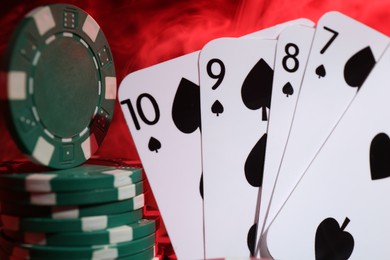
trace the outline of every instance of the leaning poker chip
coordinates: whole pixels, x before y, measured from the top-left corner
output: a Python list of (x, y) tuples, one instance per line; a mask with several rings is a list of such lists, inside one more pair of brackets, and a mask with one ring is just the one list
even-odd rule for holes
[(57, 206), (66, 205), (83, 205), (99, 203), (119, 201), (132, 198), (144, 192), (143, 181), (137, 183), (128, 185), (122, 187), (106, 189), (89, 190), (85, 191), (52, 193), (54, 192), (31, 192), (33, 193), (18, 191), (0, 190), (0, 201), (9, 203), (12, 202), (20, 204), (35, 205)]
[(61, 219), (39, 218), (21, 218), (17, 216), (7, 215), (0, 215), (0, 219), (3, 225), (2, 228), (5, 230), (19, 231), (40, 232), (48, 233), (61, 232), (81, 232), (101, 230), (120, 226), (132, 223), (142, 219), (142, 208), (137, 210), (118, 214), (84, 217), (77, 219)]
[(141, 168), (132, 168), (128, 167), (124, 168), (120, 168), (108, 166), (86, 164), (77, 167), (68, 169), (38, 173), (26, 173), (22, 174), (18, 173), (10, 174), (0, 174), (0, 189), (15, 190), (31, 192), (55, 192), (74, 191), (121, 187), (141, 181), (143, 177)]
[(14, 242), (7, 239), (4, 235), (0, 236), (0, 241), (4, 246), (4, 251), (8, 256), (23, 259), (34, 259), (38, 258), (53, 259), (114, 259), (122, 257), (129, 257), (134, 254), (144, 252), (144, 251), (153, 247), (155, 243), (155, 234), (154, 234), (132, 241), (108, 245), (88, 246), (70, 247), (50, 246), (23, 244)]
[(12, 130), (11, 132), (20, 148), (35, 161), (43, 165), (59, 169), (70, 168), (85, 162), (100, 146), (108, 130), (113, 114), (117, 89), (115, 70), (110, 47), (101, 29), (95, 20), (85, 12), (77, 7), (65, 4), (55, 4), (36, 8), (26, 15), (15, 31), (6, 54), (7, 84), (7, 93)]
[(7, 230), (3, 230), (5, 235), (13, 240), (21, 243), (41, 245), (60, 246), (85, 246), (98, 245), (113, 244), (131, 241), (150, 235), (155, 232), (155, 221), (151, 220), (143, 219), (134, 223), (104, 230), (95, 231), (79, 232), (49, 233), (25, 232), (20, 232)]
[(43, 218), (66, 219), (75, 219), (90, 216), (108, 215), (117, 214), (140, 209), (145, 206), (145, 197), (143, 193), (132, 198), (120, 201), (80, 206), (46, 206), (24, 205), (13, 203), (0, 203), (0, 214), (7, 215), (15, 215), (21, 217)]

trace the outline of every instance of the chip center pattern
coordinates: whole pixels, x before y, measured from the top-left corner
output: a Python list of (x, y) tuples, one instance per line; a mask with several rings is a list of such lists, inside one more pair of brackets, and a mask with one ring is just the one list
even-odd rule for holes
[(59, 36), (47, 45), (38, 61), (34, 75), (34, 102), (37, 108), (42, 123), (49, 132), (59, 138), (71, 138), (83, 132), (86, 126), (89, 126), (93, 118), (99, 98), (99, 74), (97, 68), (92, 59), (93, 55), (80, 41), (76, 41), (77, 36), (73, 35), (70, 37)]

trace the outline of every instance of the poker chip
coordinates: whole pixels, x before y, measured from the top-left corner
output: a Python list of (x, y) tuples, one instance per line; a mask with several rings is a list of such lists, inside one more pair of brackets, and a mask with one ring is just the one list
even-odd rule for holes
[(18, 243), (8, 239), (4, 235), (0, 236), (0, 243), (2, 246), (3, 251), (8, 257), (12, 257), (20, 259), (37, 259), (41, 258), (48, 259), (116, 259), (122, 257), (126, 257), (129, 259), (134, 259), (130, 257), (135, 254), (144, 252), (146, 250), (153, 248), (155, 241), (155, 234), (154, 234), (132, 241), (124, 242), (115, 244), (92, 246), (63, 247), (59, 246), (48, 246), (24, 244)]
[(43, 232), (47, 233), (54, 232), (80, 232), (102, 230), (120, 226), (135, 222), (142, 219), (142, 208), (137, 210), (118, 214), (86, 217), (75, 219), (62, 219), (40, 218), (22, 218), (17, 216), (7, 215), (0, 215), (0, 217), (4, 230), (22, 231), (39, 232)]
[(87, 205), (79, 206), (46, 206), (24, 205), (13, 203), (0, 203), (0, 213), (7, 215), (15, 215), (21, 217), (43, 218), (66, 219), (71, 219), (92, 216), (97, 216), (107, 214), (109, 215), (122, 213), (139, 209), (145, 206), (145, 197), (143, 193), (132, 198), (120, 201)]
[(30, 192), (62, 192), (98, 189), (121, 187), (127, 185), (141, 181), (143, 177), (141, 169), (132, 167), (120, 168), (115, 167), (89, 164), (85, 164), (74, 168), (55, 171), (50, 171), (39, 173), (24, 173), (4, 174), (0, 175), (0, 189), (15, 190)]
[(5, 235), (13, 240), (21, 243), (30, 244), (62, 246), (81, 246), (98, 245), (111, 244), (132, 241), (152, 234), (155, 230), (155, 221), (143, 219), (134, 223), (121, 226), (104, 230), (95, 231), (79, 232), (48, 233), (24, 232), (18, 232), (7, 230), (3, 231)]
[(81, 205), (97, 203), (110, 202), (123, 200), (131, 198), (141, 194), (144, 191), (143, 186), (143, 181), (137, 183), (128, 185), (121, 187), (109, 189), (100, 189), (74, 192), (52, 193), (43, 192), (37, 193), (33, 193), (17, 191), (4, 190), (0, 190), (0, 202), (13, 202), (21, 204), (36, 205), (58, 206), (59, 205)]
[(81, 164), (93, 155), (102, 143), (112, 119), (116, 97), (116, 77), (113, 59), (109, 45), (100, 27), (92, 17), (77, 7), (65, 4), (55, 4), (36, 8), (26, 15), (15, 30), (6, 54), (7, 86), (7, 94), (11, 132), (16, 142), (25, 154), (40, 164), (59, 169), (70, 168)]
[[(134, 254), (130, 254), (122, 257), (116, 258), (112, 258), (110, 259), (121, 260), (149, 260), (154, 259), (155, 250), (153, 246), (149, 248), (144, 250), (140, 252)], [(23, 260), (27, 259), (32, 260), (49, 260), (49, 258), (34, 257), (30, 257), (26, 258), (24, 257), (10, 256), (6, 253), (1, 250), (0, 251), (0, 259), (9, 260)], [(98, 258), (90, 258), (93, 259), (100, 259)], [(86, 259), (88, 258), (84, 258), (82, 259)], [(108, 259), (110, 258), (106, 258), (104, 259)]]

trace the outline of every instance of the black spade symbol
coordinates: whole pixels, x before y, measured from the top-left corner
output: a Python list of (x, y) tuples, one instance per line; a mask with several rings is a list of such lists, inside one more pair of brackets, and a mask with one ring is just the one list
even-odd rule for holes
[(267, 122), (267, 113), (266, 108), (270, 108), (272, 87), (273, 81), (273, 71), (271, 67), (262, 59), (260, 59), (247, 75), (243, 83), (241, 90), (241, 94), (243, 102), (248, 109), (255, 110), (262, 108), (262, 120)]
[(203, 179), (203, 172), (202, 172), (200, 180), (199, 189), (201, 198), (204, 199), (204, 194)]
[(366, 47), (355, 54), (346, 62), (344, 69), (344, 77), (346, 82), (349, 86), (354, 87), (360, 88), (368, 76), (375, 65), (376, 62), (374, 56), (370, 47)]
[(217, 100), (216, 100), (213, 104), (211, 108), (212, 113), (216, 114), (218, 116), (223, 113), (224, 109), (223, 105)]
[(161, 143), (156, 138), (152, 137), (151, 137), (148, 144), (148, 147), (150, 151), (156, 151), (154, 152), (158, 153), (158, 149), (162, 148), (161, 147)]
[(294, 91), (294, 90), (290, 82), (287, 82), (282, 89), (283, 93), (286, 94), (287, 98), (289, 95), (293, 95)]
[(386, 178), (390, 176), (390, 139), (387, 134), (383, 133), (378, 133), (373, 139), (370, 146), (370, 161), (371, 179), (376, 180)]
[(192, 82), (182, 77), (176, 93), (174, 99), (172, 107), (172, 118), (174, 123), (179, 130), (184, 133), (189, 134), (195, 131), (198, 127), (200, 128), (201, 121), (200, 114), (200, 91), (199, 86)]
[(315, 72), (318, 76), (319, 78), (327, 76), (326, 75), (326, 71), (324, 65), (321, 65), (317, 67), (315, 71)]
[(263, 178), (264, 165), (266, 146), (267, 134), (264, 134), (252, 149), (246, 160), (244, 168), (245, 174), (245, 176), (249, 184), (255, 187), (261, 187)]
[(353, 251), (354, 245), (354, 239), (352, 235), (344, 230), (350, 221), (347, 217), (341, 227), (339, 225), (337, 221), (333, 218), (327, 218), (321, 222), (317, 229), (315, 239), (315, 250), (316, 260), (345, 260), (349, 258)]
[(247, 245), (250, 252), (250, 256), (254, 256), (255, 252), (255, 248), (257, 233), (257, 225), (256, 223), (252, 225), (248, 232), (247, 239)]

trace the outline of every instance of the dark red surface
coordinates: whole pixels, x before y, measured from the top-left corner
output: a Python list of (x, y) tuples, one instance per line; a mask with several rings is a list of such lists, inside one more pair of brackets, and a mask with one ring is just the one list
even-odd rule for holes
[[(152, 65), (202, 48), (204, 44), (215, 38), (225, 36), (239, 36), (289, 20), (304, 17), (308, 18), (316, 22), (323, 13), (332, 10), (338, 10), (390, 36), (390, 1), (384, 0), (302, 0), (298, 1), (284, 0), (188, 0), (138, 0), (94, 1), (90, 0), (80, 1), (44, 1), (40, 0), (22, 1), (3, 0), (0, 4), (0, 58), (3, 57), (7, 42), (16, 25), (26, 13), (37, 6), (46, 4), (64, 2), (76, 5), (92, 15), (102, 28), (111, 46), (115, 62), (118, 79), (118, 86), (122, 79), (129, 73)], [(112, 124), (104, 142), (98, 151), (99, 155), (132, 159), (139, 159), (130, 134), (125, 123), (119, 104), (117, 104)], [(9, 160), (23, 157), (6, 131), (3, 114), (1, 114), (0, 123), (0, 161)]]

